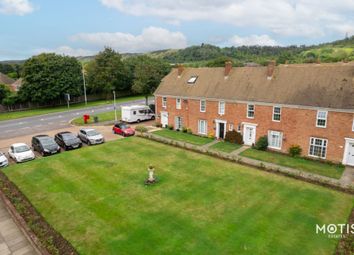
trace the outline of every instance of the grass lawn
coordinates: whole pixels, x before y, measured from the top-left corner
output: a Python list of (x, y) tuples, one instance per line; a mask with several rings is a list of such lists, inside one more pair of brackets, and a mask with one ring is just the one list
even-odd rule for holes
[(177, 131), (166, 129), (162, 129), (164, 130), (161, 130), (153, 132), (153, 134), (154, 134), (167, 138), (179, 141), (185, 142), (196, 145), (204, 145), (213, 141), (214, 139), (209, 138), (181, 132), (182, 131)]
[[(80, 103), (71, 105), (69, 110), (66, 106), (53, 107), (49, 108), (44, 108), (29, 110), (14, 112), (12, 112), (0, 113), (0, 121), (15, 119), (34, 116), (39, 115), (51, 113), (60, 112), (77, 109), (96, 106), (111, 104), (113, 104), (113, 100), (98, 100), (100, 101), (96, 101), (88, 102), (87, 106), (85, 106), (85, 103)], [(129, 96), (131, 97), (126, 97), (118, 98), (115, 103), (121, 103), (123, 102), (136, 100), (145, 98), (142, 96)]]
[(247, 157), (272, 163), (305, 171), (333, 178), (340, 179), (341, 176), (344, 170), (344, 166), (340, 165), (333, 164), (333, 165), (326, 163), (321, 162), (302, 158), (291, 157), (287, 155), (284, 155), (267, 151), (261, 151), (253, 149), (248, 149), (239, 155)]
[[(98, 113), (100, 114), (90, 115), (90, 119), (88, 120), (88, 124), (90, 124), (94, 123), (94, 116), (96, 116), (99, 118), (99, 122), (112, 121), (116, 120), (115, 119), (115, 116), (114, 111), (110, 111), (112, 112)], [(77, 118), (72, 121), (72, 124), (79, 125), (85, 125), (84, 122), (82, 115), (81, 117)], [(119, 110), (117, 110), (117, 116), (118, 120), (120, 119), (121, 115), (121, 111)]]
[[(345, 223), (353, 205), (353, 196), (335, 191), (319, 186), (264, 172), (204, 155), (135, 137), (131, 137), (97, 146), (88, 147), (8, 167), (3, 170), (6, 174), (25, 194), (48, 221), (83, 254), (257, 254), (333, 254), (338, 240), (315, 232), (315, 224)], [(148, 164), (153, 164), (160, 182), (154, 186), (146, 186), (142, 183), (147, 176)]]
[(233, 143), (226, 142), (222, 141), (219, 142), (215, 144), (208, 148), (215, 150), (223, 152), (230, 153), (235, 150), (239, 149), (241, 146), (241, 145)]

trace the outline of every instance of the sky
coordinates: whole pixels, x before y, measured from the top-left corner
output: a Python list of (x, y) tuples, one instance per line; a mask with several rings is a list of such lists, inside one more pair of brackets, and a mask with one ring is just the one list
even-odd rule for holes
[(228, 46), (255, 45), (309, 45), (341, 39), (347, 35), (354, 35), (354, 0), (148, 0), (15, 0), (0, 0), (0, 60), (24, 59), (43, 52), (51, 52), (74, 56), (94, 55), (108, 45), (121, 53), (138, 53), (172, 48), (178, 49), (203, 43), (208, 43), (223, 47)]

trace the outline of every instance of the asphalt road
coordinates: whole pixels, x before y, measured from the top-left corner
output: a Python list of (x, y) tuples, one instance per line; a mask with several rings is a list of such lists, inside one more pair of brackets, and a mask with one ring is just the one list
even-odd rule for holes
[[(19, 136), (28, 135), (41, 132), (45, 133), (47, 131), (68, 127), (70, 127), (69, 121), (73, 119), (78, 117), (82, 117), (82, 115), (87, 114), (91, 115), (104, 112), (113, 111), (114, 109), (113, 105), (106, 105), (102, 106), (90, 107), (82, 109), (70, 110), (62, 112), (40, 115), (18, 119), (6, 121), (0, 121), (0, 140), (4, 139), (13, 138)], [(116, 103), (118, 111), (122, 105), (145, 104), (145, 100), (136, 100), (123, 103)], [(150, 98), (150, 103), (152, 101)]]

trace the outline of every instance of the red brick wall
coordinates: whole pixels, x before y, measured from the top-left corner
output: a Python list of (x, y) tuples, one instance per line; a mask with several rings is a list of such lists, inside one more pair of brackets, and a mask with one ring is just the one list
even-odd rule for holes
[[(182, 110), (176, 110), (176, 98), (167, 98), (167, 108), (162, 108), (162, 97), (156, 97), (156, 107), (158, 116), (162, 110), (169, 112), (169, 124), (174, 126), (174, 120), (175, 116), (179, 116), (183, 118), (183, 126), (192, 129), (193, 133), (198, 133), (198, 120), (203, 119), (208, 121), (208, 133), (215, 135), (215, 127), (214, 120), (218, 119), (227, 121), (227, 131), (230, 123), (234, 125), (234, 130), (242, 122), (258, 124), (256, 128), (256, 140), (261, 136), (267, 135), (269, 130), (279, 131), (283, 132), (282, 152), (287, 152), (290, 146), (296, 144), (301, 146), (304, 156), (308, 155), (310, 137), (315, 137), (328, 139), (327, 152), (326, 159), (339, 162), (343, 161), (343, 157), (345, 142), (344, 137), (354, 138), (354, 133), (352, 128), (354, 113), (328, 112), (327, 123), (327, 128), (320, 128), (316, 127), (316, 120), (317, 110), (304, 109), (285, 107), (281, 107), (281, 122), (272, 122), (273, 106), (255, 105), (255, 116), (253, 120), (246, 117), (247, 109), (247, 104), (241, 103), (226, 103), (225, 115), (220, 116), (218, 113), (218, 101), (206, 101), (206, 113), (201, 113), (199, 109), (200, 105), (199, 100), (182, 100)], [(156, 121), (160, 122), (159, 117)]]

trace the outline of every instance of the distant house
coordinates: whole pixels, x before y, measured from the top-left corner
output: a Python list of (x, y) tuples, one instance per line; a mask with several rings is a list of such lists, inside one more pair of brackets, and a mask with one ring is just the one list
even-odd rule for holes
[(157, 119), (163, 125), (173, 125), (175, 129), (190, 128), (195, 134), (204, 135), (211, 135), (223, 139), (228, 130), (235, 130), (243, 134), (243, 140), (246, 145), (253, 145), (260, 136), (267, 136), (270, 149), (287, 153), (289, 147), (296, 144), (302, 147), (304, 156), (330, 160), (354, 166), (354, 62), (346, 63), (320, 64), (304, 64), (282, 65), (276, 66), (276, 62), (270, 62), (268, 66), (252, 67), (232, 67), (232, 63), (227, 62), (224, 68), (184, 68), (180, 66), (172, 71), (165, 77), (155, 92)]
[(22, 85), (23, 80), (21, 79), (23, 78), (20, 78), (18, 79), (13, 83), (10, 85), (11, 89), (16, 92), (18, 92)]
[(10, 85), (14, 83), (16, 81), (6, 75), (2, 73), (0, 73), (0, 84)]
[(22, 78), (15, 80), (2, 73), (0, 73), (0, 84), (4, 84), (8, 86), (9, 87), (11, 91), (16, 92), (19, 90), (22, 85)]

